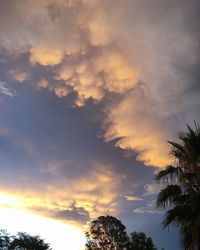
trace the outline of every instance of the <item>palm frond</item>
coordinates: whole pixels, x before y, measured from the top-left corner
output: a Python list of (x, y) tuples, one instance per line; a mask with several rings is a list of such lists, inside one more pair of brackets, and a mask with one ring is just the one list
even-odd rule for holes
[(178, 222), (179, 220), (178, 219), (180, 212), (179, 214), (180, 209), (177, 205), (175, 208), (168, 210), (165, 214), (163, 222), (162, 220), (163, 229), (164, 229), (170, 225), (175, 226), (173, 225), (177, 226), (179, 225)]
[(195, 250), (200, 249), (200, 124), (194, 121), (194, 129), (187, 124), (187, 131), (178, 133), (179, 142), (168, 141), (171, 146), (171, 154), (175, 160), (175, 166), (167, 166), (165, 170), (160, 171), (156, 176), (156, 180), (160, 182), (164, 181), (167, 186), (159, 192), (157, 199), (157, 207), (165, 208), (169, 207), (162, 222), (163, 229), (170, 226), (177, 226), (180, 230), (182, 241), (182, 245), (185, 250)]
[(158, 195), (157, 200), (156, 206), (160, 208), (165, 208), (172, 205), (176, 202), (176, 198), (177, 198), (182, 195), (181, 187), (177, 185), (168, 185), (168, 186), (160, 191)]
[(179, 177), (182, 172), (182, 169), (180, 167), (176, 167), (169, 165), (171, 166), (167, 166), (165, 170), (161, 170), (157, 175), (155, 179), (156, 180), (158, 181), (165, 180), (165, 179), (170, 177), (172, 179)]

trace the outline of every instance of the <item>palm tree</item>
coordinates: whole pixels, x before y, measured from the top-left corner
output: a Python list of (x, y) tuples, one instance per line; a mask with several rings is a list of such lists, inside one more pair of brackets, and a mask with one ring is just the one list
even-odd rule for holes
[(171, 154), (174, 159), (174, 166), (167, 166), (165, 170), (160, 171), (157, 175), (156, 180), (165, 184), (165, 188), (160, 191), (157, 198), (157, 207), (165, 209), (168, 208), (163, 221), (163, 228), (173, 225), (178, 226), (181, 234), (181, 240), (183, 248), (189, 250), (200, 250), (200, 128), (199, 124), (195, 122), (195, 127), (193, 130), (188, 124), (188, 132), (179, 132), (178, 137), (180, 142), (168, 142), (171, 146)]

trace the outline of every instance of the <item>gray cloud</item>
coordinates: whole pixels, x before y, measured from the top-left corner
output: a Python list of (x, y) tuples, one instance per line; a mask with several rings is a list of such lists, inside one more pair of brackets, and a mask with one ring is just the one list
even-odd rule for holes
[(77, 208), (76, 203), (73, 203), (70, 208), (61, 211), (55, 212), (55, 217), (63, 220), (70, 221), (77, 221), (82, 224), (84, 224), (90, 220), (90, 217), (89, 212), (82, 207), (78, 207)]

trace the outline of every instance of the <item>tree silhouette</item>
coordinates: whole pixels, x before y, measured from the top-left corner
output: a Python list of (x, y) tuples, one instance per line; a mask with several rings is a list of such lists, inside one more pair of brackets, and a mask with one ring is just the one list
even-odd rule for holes
[(188, 132), (181, 132), (178, 134), (179, 142), (169, 142), (171, 146), (171, 154), (175, 160), (174, 166), (167, 166), (165, 170), (160, 171), (155, 179), (163, 183), (167, 186), (161, 190), (157, 198), (157, 206), (164, 209), (168, 208), (163, 221), (163, 228), (167, 227), (170, 225), (176, 225), (180, 229), (182, 245), (184, 249), (191, 250), (200, 249), (200, 126), (195, 121), (195, 130), (188, 126)]
[(132, 234), (131, 232), (130, 239), (130, 244), (129, 249), (132, 250), (157, 250), (153, 243), (152, 239), (151, 238), (146, 236), (144, 233), (140, 232), (141, 233), (134, 232)]
[(13, 235), (8, 234), (6, 230), (0, 230), (0, 249), (3, 250), (51, 250), (51, 249), (48, 243), (45, 243), (43, 239), (42, 239), (38, 236), (32, 236), (26, 233), (21, 233), (21, 232), (16, 235), (12, 236)]
[(0, 230), (0, 249), (5, 250), (3, 249), (7, 250), (9, 246), (11, 241), (12, 241), (12, 238), (9, 233), (5, 230)]
[(86, 249), (89, 250), (124, 250), (128, 249), (129, 245), (129, 239), (125, 230), (125, 226), (121, 223), (121, 221), (112, 216), (99, 216), (98, 219), (91, 222), (90, 230), (86, 234), (87, 241), (86, 245)]

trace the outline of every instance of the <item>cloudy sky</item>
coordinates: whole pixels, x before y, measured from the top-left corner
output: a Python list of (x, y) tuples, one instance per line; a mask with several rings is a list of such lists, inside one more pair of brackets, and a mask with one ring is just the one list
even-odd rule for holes
[[(143, 231), (152, 237), (158, 247), (165, 247), (165, 250), (178, 250), (178, 234), (174, 231), (170, 233), (161, 231), (162, 212), (155, 209), (156, 194), (160, 187), (152, 183), (156, 172), (171, 162), (167, 140), (176, 138), (177, 131), (185, 128), (187, 124), (199, 119), (200, 107), (199, 67), (200, 63), (199, 51), (200, 25), (199, 12), (200, 0), (41, 0), (0, 0), (0, 183), (0, 208), (10, 212), (18, 210), (31, 216), (39, 216), (50, 221), (71, 227), (71, 232), (79, 229), (83, 231), (88, 221), (100, 215), (111, 214), (121, 219), (129, 231)], [(79, 250), (81, 246), (70, 246), (69, 250)], [(66, 231), (66, 238), (70, 236), (70, 227)], [(24, 226), (23, 231), (29, 230)]]

